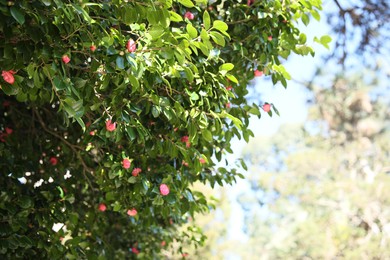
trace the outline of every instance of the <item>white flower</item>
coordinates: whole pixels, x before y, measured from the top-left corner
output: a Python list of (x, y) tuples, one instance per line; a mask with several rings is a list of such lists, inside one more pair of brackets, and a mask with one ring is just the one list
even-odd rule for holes
[(52, 229), (54, 232), (58, 232), (60, 230), (64, 227), (64, 224), (62, 223), (54, 223)]
[(64, 174), (64, 179), (68, 179), (69, 178), (73, 176), (71, 175), (69, 170), (67, 170), (65, 176)]
[(52, 183), (54, 181), (52, 177), (51, 176), (48, 180), (49, 183)]
[(45, 180), (41, 179), (40, 180), (34, 183), (34, 188), (40, 187), (44, 181)]
[(22, 184), (26, 184), (27, 183), (27, 179), (24, 177), (20, 177), (22, 178), (18, 178), (18, 181)]

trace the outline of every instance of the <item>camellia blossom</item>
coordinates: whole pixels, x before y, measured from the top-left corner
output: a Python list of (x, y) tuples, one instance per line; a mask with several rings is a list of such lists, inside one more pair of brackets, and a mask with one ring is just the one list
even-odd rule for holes
[(159, 188), (161, 195), (165, 196), (169, 194), (170, 191), (168, 186), (165, 184), (161, 184)]
[(133, 209), (129, 209), (127, 212), (127, 216), (128, 215), (132, 217), (136, 216), (137, 215), (137, 211), (134, 207)]
[(141, 171), (142, 173), (142, 169), (140, 168), (134, 168), (132, 172), (132, 174), (134, 177), (138, 176)]
[(254, 2), (254, 0), (247, 0), (247, 6), (251, 6)]
[(231, 86), (227, 86), (226, 89), (227, 90), (229, 91), (232, 90), (232, 86), (230, 85)]
[(265, 103), (262, 107), (264, 111), (268, 113), (269, 112), (271, 108), (271, 104)]
[(6, 127), (5, 130), (8, 135), (12, 134), (13, 131), (14, 130), (8, 127)]
[(199, 157), (199, 161), (201, 164), (205, 164), (206, 162), (206, 161), (202, 156), (200, 159)]
[(255, 69), (254, 74), (255, 77), (259, 77), (263, 75), (263, 72), (258, 70), (256, 70)]
[(195, 16), (194, 15), (194, 14), (188, 11), (184, 14), (184, 17), (190, 20), (193, 20)]
[(62, 57), (62, 61), (66, 64), (68, 64), (70, 61), (70, 57), (69, 59), (68, 55), (63, 55)]
[(107, 207), (106, 206), (104, 203), (100, 203), (98, 207), (98, 210), (102, 212), (106, 211)]
[(164, 246), (166, 245), (166, 241), (161, 241), (161, 246), (165, 247)]
[(184, 136), (181, 138), (181, 142), (182, 142), (186, 143), (186, 147), (189, 148), (191, 144), (190, 145), (189, 137), (188, 136)]
[(124, 169), (129, 169), (131, 165), (131, 161), (127, 158), (125, 158), (124, 160), (123, 158), (122, 164)]
[(132, 39), (128, 40), (128, 41), (126, 45), (126, 49), (127, 47), (128, 52), (132, 53), (135, 52), (136, 48), (136, 44), (134, 40)]
[(4, 80), (5, 81), (10, 84), (14, 84), (15, 80), (14, 76), (12, 75), (16, 73), (17, 72), (12, 71), (14, 70), (11, 70), (7, 71), (2, 71), (2, 76)]
[(90, 48), (90, 49), (93, 53), (96, 49), (96, 46), (95, 45), (91, 45)]
[(272, 36), (268, 36), (268, 41), (272, 41), (273, 37)]
[(107, 120), (106, 123), (106, 130), (111, 132), (115, 130), (116, 128), (116, 123), (112, 123), (112, 122), (111, 120)]
[(59, 160), (55, 157), (51, 157), (49, 160), (51, 165), (52, 164), (53, 166), (57, 165), (58, 161)]
[(138, 249), (136, 247), (132, 247), (132, 253), (137, 254), (139, 254), (140, 253)]

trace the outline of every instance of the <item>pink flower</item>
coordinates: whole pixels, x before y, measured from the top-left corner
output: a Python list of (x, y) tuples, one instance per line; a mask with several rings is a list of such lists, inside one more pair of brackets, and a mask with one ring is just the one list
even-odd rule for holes
[(13, 130), (13, 129), (6, 127), (5, 130), (8, 135), (11, 134), (12, 134)]
[(132, 253), (137, 254), (141, 253), (140, 252), (136, 247), (132, 247)]
[(98, 207), (98, 210), (102, 212), (106, 211), (107, 207), (106, 206), (104, 203), (100, 203)]
[(55, 157), (51, 157), (49, 160), (50, 162), (53, 166), (57, 165), (58, 161), (59, 160)]
[(110, 131), (111, 132), (115, 130), (116, 128), (116, 123), (112, 123), (112, 122), (113, 121), (110, 120), (106, 121), (106, 127), (107, 131)]
[(247, 0), (247, 6), (251, 6), (254, 2), (254, 0)]
[(199, 157), (199, 161), (201, 164), (205, 164), (206, 162), (206, 160), (205, 159), (201, 157), (200, 159)]
[(228, 86), (225, 88), (229, 91), (232, 90), (232, 86)]
[(142, 173), (142, 169), (140, 168), (134, 168), (132, 172), (132, 174), (134, 177), (138, 176), (141, 171)]
[(124, 169), (129, 169), (131, 165), (131, 161), (127, 158), (125, 158), (124, 160), (123, 158), (122, 164)]
[(162, 245), (163, 247), (166, 245), (166, 241), (162, 241), (161, 243), (161, 247)]
[(12, 71), (14, 70), (11, 70), (7, 71), (2, 71), (2, 76), (4, 80), (5, 81), (10, 84), (14, 84), (15, 80), (14, 76), (12, 75), (16, 73), (17, 72)]
[(70, 57), (69, 59), (68, 55), (63, 55), (62, 57), (62, 61), (66, 64), (70, 62)]
[(273, 37), (272, 36), (268, 36), (268, 41), (272, 41)]
[(136, 44), (134, 40), (132, 39), (128, 40), (128, 41), (126, 45), (126, 49), (127, 47), (128, 52), (132, 53), (135, 52), (136, 48)]
[(182, 257), (185, 258), (189, 256), (189, 254), (187, 253), (182, 253)]
[(259, 77), (263, 75), (263, 72), (256, 69), (254, 72), (254, 76), (256, 77)]
[(137, 215), (137, 211), (134, 207), (133, 209), (130, 210), (130, 208), (127, 212), (127, 216), (128, 215), (132, 217), (136, 216)]
[(170, 191), (168, 186), (165, 184), (161, 184), (159, 188), (161, 195), (165, 196), (169, 194)]
[(92, 136), (96, 135), (95, 134), (95, 131), (93, 131), (95, 130), (91, 131), (88, 133)]
[(91, 45), (90, 48), (90, 49), (93, 53), (94, 51), (95, 53), (96, 47), (95, 45)]
[(182, 166), (183, 165), (187, 167), (189, 166), (188, 162), (187, 162), (183, 160), (182, 162)]
[(264, 111), (268, 113), (269, 112), (271, 108), (271, 104), (265, 103), (262, 107)]
[(225, 104), (226, 108), (230, 108), (231, 107), (231, 103), (227, 103)]
[(191, 144), (190, 145), (189, 137), (188, 136), (184, 136), (181, 138), (181, 142), (182, 142), (186, 143), (186, 147), (189, 148)]
[(184, 14), (184, 17), (190, 20), (193, 20), (194, 18), (194, 14), (188, 11)]

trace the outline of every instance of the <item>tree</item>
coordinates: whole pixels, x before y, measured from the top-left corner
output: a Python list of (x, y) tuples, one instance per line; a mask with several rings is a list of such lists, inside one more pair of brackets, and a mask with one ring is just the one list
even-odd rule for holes
[[(366, 73), (358, 76), (350, 75), (338, 76), (331, 86), (315, 89), (315, 104), (311, 109), (311, 125), (285, 127), (265, 145), (264, 141), (258, 141), (247, 149), (246, 158), (252, 162), (254, 174), (252, 181), (254, 191), (262, 194), (257, 201), (241, 200), (249, 205), (259, 204), (263, 207), (262, 211), (251, 211), (251, 220), (256, 220), (247, 224), (248, 233), (251, 237), (251, 254), (259, 254), (266, 259), (335, 258), (339, 257), (349, 259), (362, 258), (381, 259), (389, 256), (390, 233), (388, 229), (390, 221), (389, 206), (389, 191), (383, 187), (390, 185), (389, 166), (390, 157), (389, 150), (389, 99), (370, 95), (377, 84), (376, 80), (370, 81)], [(258, 152), (259, 142), (264, 144), (262, 152)]]
[(212, 1), (198, 0), (120, 1), (65, 1), (59, 0), (25, 1), (0, 1), (0, 68), (2, 72), (0, 102), (0, 131), (1, 213), (0, 253), (3, 258), (100, 258), (158, 258), (161, 252), (161, 242), (166, 241), (168, 248), (173, 240), (181, 241), (183, 237), (177, 228), (197, 212), (207, 211), (209, 205), (203, 194), (192, 189), (192, 184), (196, 182), (215, 184), (231, 183), (241, 176), (236, 169), (228, 170), (223, 167), (215, 167), (212, 157), (220, 161), (224, 152), (233, 152), (229, 142), (235, 135), (248, 140), (253, 134), (248, 128), (250, 113), (260, 117), (259, 104), (249, 104), (246, 98), (248, 81), (261, 71), (284, 85), (290, 77), (281, 63), (280, 57), (287, 58), (292, 52), (302, 55), (313, 54), (312, 48), (306, 44), (306, 36), (295, 27), (298, 20), (308, 23), (310, 14), (318, 20), (321, 1)]

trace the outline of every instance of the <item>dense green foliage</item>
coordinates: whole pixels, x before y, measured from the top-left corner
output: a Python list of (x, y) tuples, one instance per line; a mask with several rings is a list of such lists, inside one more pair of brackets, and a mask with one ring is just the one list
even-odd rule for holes
[[(313, 50), (306, 44), (306, 36), (295, 27), (298, 21), (308, 24), (311, 16), (319, 20), (320, 1), (210, 1), (200, 0), (118, 1), (8, 1), (0, 0), (0, 68), (2, 72), (0, 96), (0, 186), (0, 255), (4, 258), (75, 258), (102, 259), (113, 257), (120, 259), (133, 257), (158, 258), (162, 248), (169, 250), (172, 241), (187, 239), (202, 245), (203, 238), (197, 239), (190, 233), (181, 234), (176, 229), (197, 212), (207, 211), (210, 206), (203, 194), (192, 189), (191, 184), (198, 181), (214, 185), (234, 182), (241, 175), (234, 169), (216, 168), (212, 159), (222, 160), (224, 152), (233, 152), (229, 142), (234, 135), (247, 140), (254, 134), (247, 128), (250, 114), (260, 116), (260, 102), (247, 104), (247, 85), (257, 69), (284, 85), (289, 77), (279, 58), (287, 58), (292, 52), (303, 55), (313, 54)], [(329, 39), (325, 37), (319, 41), (326, 46)]]

